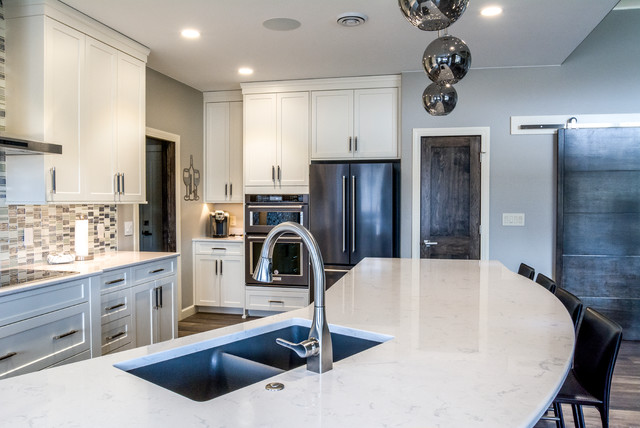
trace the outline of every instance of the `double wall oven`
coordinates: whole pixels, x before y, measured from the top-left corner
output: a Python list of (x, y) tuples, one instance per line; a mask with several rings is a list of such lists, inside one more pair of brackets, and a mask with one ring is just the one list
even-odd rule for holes
[(308, 251), (299, 237), (292, 235), (285, 235), (278, 239), (274, 249), (272, 263), (273, 283), (267, 284), (258, 282), (251, 277), (259, 260), (264, 241), (268, 232), (278, 224), (289, 221), (298, 223), (308, 228), (308, 195), (245, 195), (245, 283), (250, 286), (305, 288), (309, 286), (309, 260)]

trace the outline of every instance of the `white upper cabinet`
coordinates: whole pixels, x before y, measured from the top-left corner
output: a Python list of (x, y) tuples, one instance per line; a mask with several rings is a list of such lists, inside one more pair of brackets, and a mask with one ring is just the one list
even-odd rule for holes
[(205, 167), (205, 202), (213, 203), (236, 202), (241, 203), (243, 199), (242, 188), (242, 122), (242, 102), (238, 101), (220, 102), (205, 102), (205, 140), (204, 145)]
[(305, 192), (308, 185), (308, 171), (309, 157), (308, 153), (309, 131), (309, 92), (287, 92), (285, 93), (272, 93), (250, 94), (244, 96), (244, 178), (245, 193), (277, 192)]
[(326, 91), (312, 91), (312, 124), (311, 159), (351, 159), (397, 158), (398, 124), (398, 88), (387, 88)]
[[(5, 4), (7, 32), (7, 102), (7, 132), (13, 135), (62, 145), (62, 155), (45, 155), (39, 172), (30, 168), (21, 179), (34, 188), (45, 187), (41, 202), (144, 202), (145, 72), (148, 49), (56, 1), (47, 1), (24, 10), (19, 0), (7, 0)], [(28, 196), (11, 202), (27, 202), (36, 198)], [(20, 162), (20, 155), (14, 161)]]

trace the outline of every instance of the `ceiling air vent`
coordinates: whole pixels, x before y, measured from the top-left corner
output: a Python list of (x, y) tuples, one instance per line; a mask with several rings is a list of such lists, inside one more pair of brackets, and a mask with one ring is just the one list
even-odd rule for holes
[(337, 23), (343, 26), (352, 27), (360, 25), (366, 22), (367, 16), (363, 14), (354, 12), (350, 12), (348, 13), (344, 13), (338, 16)]

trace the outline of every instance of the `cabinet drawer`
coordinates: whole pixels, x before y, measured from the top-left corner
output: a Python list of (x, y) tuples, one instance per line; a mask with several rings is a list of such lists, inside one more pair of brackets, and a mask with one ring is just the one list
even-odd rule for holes
[(116, 319), (118, 319), (131, 314), (131, 288), (121, 290), (111, 293), (101, 295), (101, 324), (105, 324)]
[(0, 328), (0, 379), (38, 370), (50, 366), (79, 353), (89, 350), (89, 302), (67, 308), (19, 322)]
[(101, 349), (102, 355), (109, 353), (132, 342), (131, 331), (132, 333), (132, 320), (131, 316), (126, 316), (103, 325), (101, 332)]
[(216, 255), (242, 255), (244, 246), (242, 241), (234, 242), (222, 242), (213, 241), (209, 242), (196, 242), (195, 247), (195, 254)]
[(282, 312), (305, 307), (309, 305), (308, 290), (292, 290), (276, 288), (272, 289), (263, 289), (256, 287), (246, 287), (246, 309), (251, 310), (277, 311)]
[(131, 274), (130, 269), (119, 269), (112, 271), (108, 271), (101, 275), (101, 286), (100, 288), (102, 293), (108, 293), (124, 288), (131, 287)]
[(133, 279), (135, 284), (142, 282), (169, 275), (174, 273), (176, 258), (168, 259), (136, 266), (133, 267)]
[(90, 277), (79, 280), (57, 283), (47, 287), (15, 294), (0, 298), (0, 326), (9, 324), (20, 321), (52, 311), (82, 303), (88, 301)]

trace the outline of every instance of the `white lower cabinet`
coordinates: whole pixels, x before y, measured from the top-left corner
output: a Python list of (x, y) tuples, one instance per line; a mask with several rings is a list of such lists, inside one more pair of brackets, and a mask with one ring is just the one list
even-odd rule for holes
[(147, 282), (137, 285), (132, 288), (134, 311), (134, 316), (136, 347), (148, 345), (172, 339), (176, 336), (177, 330), (176, 326), (177, 322), (174, 297), (175, 289), (175, 274), (174, 276)]
[(236, 241), (193, 240), (194, 263), (193, 269), (194, 275), (194, 286), (196, 297), (195, 302), (197, 306), (235, 308), (244, 308), (244, 270), (243, 241)]
[(103, 355), (171, 339), (177, 336), (176, 295), (177, 291), (176, 286), (177, 282), (176, 271), (177, 257), (157, 261), (137, 264), (127, 268), (113, 270), (103, 273), (101, 277), (102, 290), (101, 301), (101, 349)]
[(46, 368), (90, 349), (90, 311), (88, 301), (83, 303), (0, 327), (0, 379), (9, 377)]
[(272, 311), (281, 312), (289, 311), (295, 309), (299, 309), (308, 306), (309, 298), (309, 293), (308, 289), (281, 288), (275, 287), (246, 287), (246, 310)]

